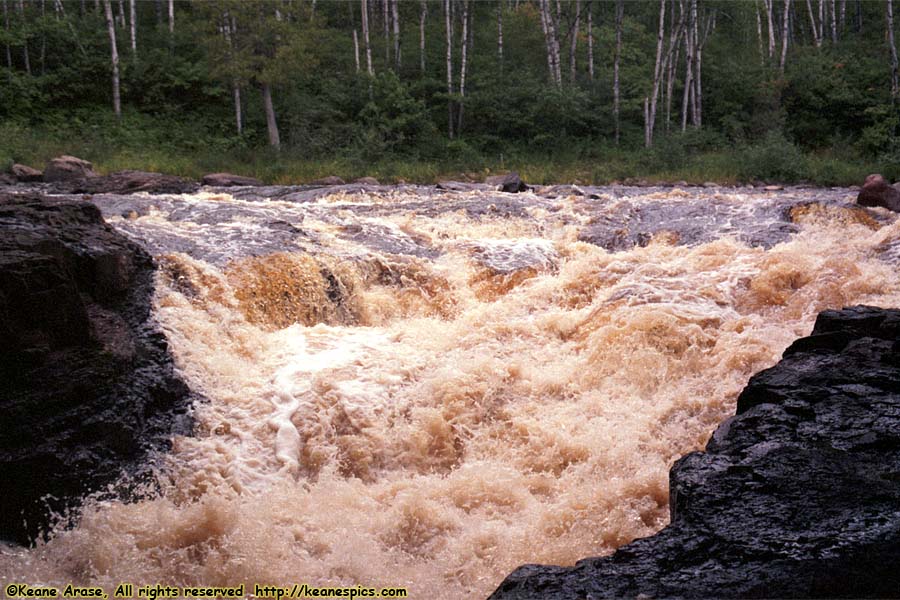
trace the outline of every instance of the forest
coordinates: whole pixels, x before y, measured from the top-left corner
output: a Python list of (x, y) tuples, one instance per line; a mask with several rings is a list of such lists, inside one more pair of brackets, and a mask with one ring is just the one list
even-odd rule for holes
[(93, 160), (102, 171), (133, 168), (195, 176), (212, 170), (230, 170), (277, 183), (302, 182), (321, 175), (374, 176), (384, 181), (431, 181), (446, 176), (475, 178), (514, 168), (530, 181), (601, 183), (634, 179), (701, 182), (810, 182), (822, 185), (858, 184), (869, 171), (900, 179), (898, 71), (892, 0), (497, 0), (269, 0), (3, 0), (0, 39), (0, 171), (19, 161), (39, 166), (54, 154), (69, 153)]

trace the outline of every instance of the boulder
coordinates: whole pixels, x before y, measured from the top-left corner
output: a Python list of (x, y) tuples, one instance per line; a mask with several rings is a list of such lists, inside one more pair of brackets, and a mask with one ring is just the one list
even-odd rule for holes
[(67, 155), (63, 155), (52, 159), (47, 163), (43, 175), (44, 182), (54, 182), (93, 177), (97, 175), (93, 170), (92, 163), (79, 158)]
[(14, 195), (0, 193), (0, 343), (0, 478), (16, 491), (0, 495), (0, 539), (28, 544), (49, 524), (49, 511), (63, 512), (88, 492), (104, 489), (127, 471), (139, 480), (149, 475), (148, 452), (166, 448), (172, 433), (189, 434), (191, 393), (175, 373), (164, 335), (151, 318), (155, 263), (143, 249), (105, 224), (97, 207), (87, 202), (51, 199), (32, 193)]
[(43, 180), (43, 172), (26, 165), (16, 163), (12, 165), (10, 172), (17, 181), (26, 183), (35, 182), (39, 182)]
[(779, 364), (754, 376), (738, 399), (736, 415), (719, 425), (703, 452), (690, 453), (676, 462), (670, 472), (670, 525), (657, 534), (622, 547), (609, 557), (583, 559), (571, 567), (528, 565), (515, 570), (496, 590), (491, 598), (750, 598), (895, 597), (900, 589), (900, 576), (896, 569), (900, 553), (900, 311), (861, 306), (820, 313), (811, 336), (797, 340), (785, 352)]
[(13, 185), (17, 182), (15, 178), (11, 175), (4, 173), (0, 173), (0, 185)]
[(259, 180), (251, 177), (242, 176), (224, 172), (203, 175), (202, 184), (208, 186), (228, 187), (235, 186), (260, 186), (264, 184)]
[(527, 191), (530, 187), (524, 183), (516, 172), (512, 172), (504, 175), (490, 176), (485, 179), (486, 184), (496, 187), (496, 190), (511, 193), (515, 193)]
[(171, 194), (194, 193), (200, 188), (197, 182), (175, 176), (158, 173), (129, 170), (124, 170), (104, 176), (95, 176), (57, 182), (54, 186), (54, 191), (72, 194), (128, 194), (138, 192), (143, 192), (155, 194)]
[(345, 181), (341, 178), (336, 176), (328, 176), (323, 178), (317, 179), (310, 182), (311, 185), (320, 185), (325, 186), (340, 185), (344, 185)]
[(888, 184), (886, 180), (879, 174), (870, 174), (866, 179), (864, 184), (858, 195), (857, 202), (859, 205), (872, 207), (884, 207), (896, 212), (900, 212), (900, 190)]
[(367, 176), (363, 177), (357, 179), (352, 182), (356, 184), (371, 185), (380, 185), (380, 182), (376, 178)]

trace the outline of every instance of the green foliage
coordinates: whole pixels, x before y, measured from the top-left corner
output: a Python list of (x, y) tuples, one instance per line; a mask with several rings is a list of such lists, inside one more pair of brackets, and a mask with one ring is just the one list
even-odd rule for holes
[(436, 128), (430, 120), (424, 103), (412, 97), (408, 90), (393, 72), (388, 71), (377, 76), (371, 83), (371, 94), (370, 99), (358, 114), (362, 126), (360, 147), (366, 157), (372, 158), (388, 153), (401, 153), (414, 154), (416, 150), (426, 149), (429, 142), (433, 141), (437, 134)]
[(760, 180), (793, 183), (805, 178), (808, 171), (806, 158), (798, 147), (785, 138), (780, 132), (769, 132), (764, 139), (746, 148), (742, 153), (742, 159), (739, 174), (741, 179), (747, 181)]
[[(796, 20), (785, 73), (761, 50), (756, 38), (756, 8), (752, 3), (704, 0), (701, 11), (717, 11), (717, 25), (703, 50), (703, 126), (680, 131), (685, 72), (684, 49), (680, 49), (670, 107), (661, 100), (653, 148), (643, 149), (643, 99), (650, 94), (655, 55), (658, 2), (626, 2), (619, 80), (621, 89), (620, 144), (613, 144), (612, 74), (615, 43), (614, 2), (586, 3), (594, 16), (595, 75), (588, 78), (586, 31), (576, 34), (577, 76), (569, 79), (568, 50), (576, 3), (560, 2), (563, 85), (549, 82), (544, 38), (537, 2), (501, 2), (504, 31), (503, 62), (497, 55), (497, 2), (470, 2), (474, 27), (465, 95), (459, 93), (461, 10), (455, 25), (453, 91), (446, 87), (446, 34), (441, 2), (426, 4), (424, 73), (419, 64), (419, 2), (400, 2), (402, 63), (399, 69), (385, 43), (380, 12), (374, 10), (370, 25), (375, 78), (366, 75), (358, 2), (318, 2), (271, 3), (238, 0), (178, 1), (174, 36), (157, 16), (155, 3), (138, 1), (138, 54), (131, 53), (127, 27), (117, 27), (124, 112), (120, 120), (110, 114), (111, 72), (106, 23), (91, 1), (63, 0), (64, 13), (57, 13), (55, 3), (10, 3), (10, 28), (0, 27), (0, 166), (14, 159), (39, 164), (55, 152), (80, 153), (104, 168), (143, 167), (194, 175), (205, 169), (231, 169), (282, 182), (335, 173), (428, 180), (460, 172), (519, 168), (534, 181), (576, 180), (598, 182), (629, 178), (815, 181), (827, 184), (854, 183), (867, 168), (890, 175), (900, 168), (900, 113), (891, 100), (883, 5), (861, 3), (862, 29), (847, 25), (838, 42), (814, 47), (802, 18)], [(270, 83), (283, 147), (280, 154), (267, 148), (266, 123), (260, 85)], [(463, 126), (448, 139), (448, 106), (452, 102)], [(233, 87), (240, 90), (243, 134), (236, 133)], [(353, 30), (360, 41), (361, 73), (355, 70)], [(25, 71), (24, 50), (29, 49), (31, 73)], [(5, 62), (5, 45), (10, 45), (11, 69)]]

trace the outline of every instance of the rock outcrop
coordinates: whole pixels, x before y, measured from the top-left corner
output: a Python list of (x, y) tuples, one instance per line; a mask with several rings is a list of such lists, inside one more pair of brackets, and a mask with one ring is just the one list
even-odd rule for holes
[(900, 190), (888, 184), (886, 180), (879, 174), (871, 174), (866, 179), (864, 184), (857, 197), (857, 203), (863, 206), (878, 207), (884, 207), (896, 212), (900, 212)]
[(512, 172), (504, 175), (490, 176), (485, 179), (485, 184), (495, 187), (497, 191), (501, 191), (509, 193), (517, 193), (526, 191), (530, 188), (521, 179), (518, 173)]
[(328, 176), (311, 181), (310, 185), (332, 186), (341, 185), (345, 185), (346, 182), (341, 178), (337, 176)]
[(0, 497), (0, 538), (26, 544), (48, 524), (48, 511), (65, 509), (87, 493), (105, 487), (127, 471), (139, 478), (147, 472), (146, 457), (154, 448), (164, 448), (173, 432), (189, 433), (189, 390), (174, 372), (164, 335), (154, 326), (150, 313), (154, 270), (152, 259), (145, 251), (104, 223), (98, 208), (90, 203), (49, 199), (33, 193), (18, 195), (0, 193), (0, 444), (0, 478), (8, 488)]
[(197, 182), (179, 177), (160, 173), (129, 170), (125, 170), (102, 176), (93, 176), (56, 182), (53, 187), (54, 191), (61, 193), (76, 194), (129, 194), (139, 192), (144, 192), (154, 194), (179, 194), (196, 192), (200, 187)]
[(225, 172), (206, 174), (202, 179), (202, 184), (208, 186), (224, 187), (243, 186), (262, 186), (263, 184), (260, 180), (250, 177), (237, 175)]
[(39, 170), (33, 168), (22, 164), (17, 163), (12, 165), (10, 171), (13, 176), (19, 182), (28, 183), (35, 182), (39, 182), (43, 180), (43, 173)]
[(671, 524), (659, 533), (624, 546), (609, 557), (584, 559), (572, 567), (526, 565), (513, 572), (490, 597), (495, 598), (703, 598), (896, 597), (900, 591), (900, 575), (895, 566), (900, 560), (900, 311), (861, 306), (819, 314), (813, 333), (789, 346), (779, 364), (754, 376), (738, 399), (736, 415), (719, 426), (704, 451), (683, 456), (670, 471)]
[(52, 159), (47, 163), (43, 173), (43, 180), (48, 183), (93, 177), (97, 175), (93, 170), (93, 165), (89, 162), (79, 158), (67, 155), (63, 155)]

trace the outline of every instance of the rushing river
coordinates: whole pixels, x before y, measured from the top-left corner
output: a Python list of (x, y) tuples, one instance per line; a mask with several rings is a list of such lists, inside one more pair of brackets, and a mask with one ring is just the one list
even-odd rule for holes
[(818, 311), (859, 303), (900, 307), (900, 225), (892, 212), (855, 208), (851, 190), (790, 189), (776, 192), (733, 188), (559, 188), (513, 195), (478, 189), (346, 186), (324, 190), (285, 187), (209, 189), (192, 196), (94, 196), (110, 224), (148, 247), (160, 264), (154, 310), (184, 378), (205, 401), (195, 406), (196, 433), (176, 440), (160, 471), (157, 491), (136, 502), (89, 500), (76, 526), (58, 531), (34, 549), (0, 549), (0, 581), (114, 585), (120, 582), (212, 585), (309, 583), (318, 586), (404, 586), (417, 598), (482, 598), (522, 562), (569, 564), (658, 531), (668, 520), (668, 468), (683, 453), (702, 448), (717, 423), (732, 413), (736, 396), (752, 374), (775, 363), (790, 341), (808, 333)]

